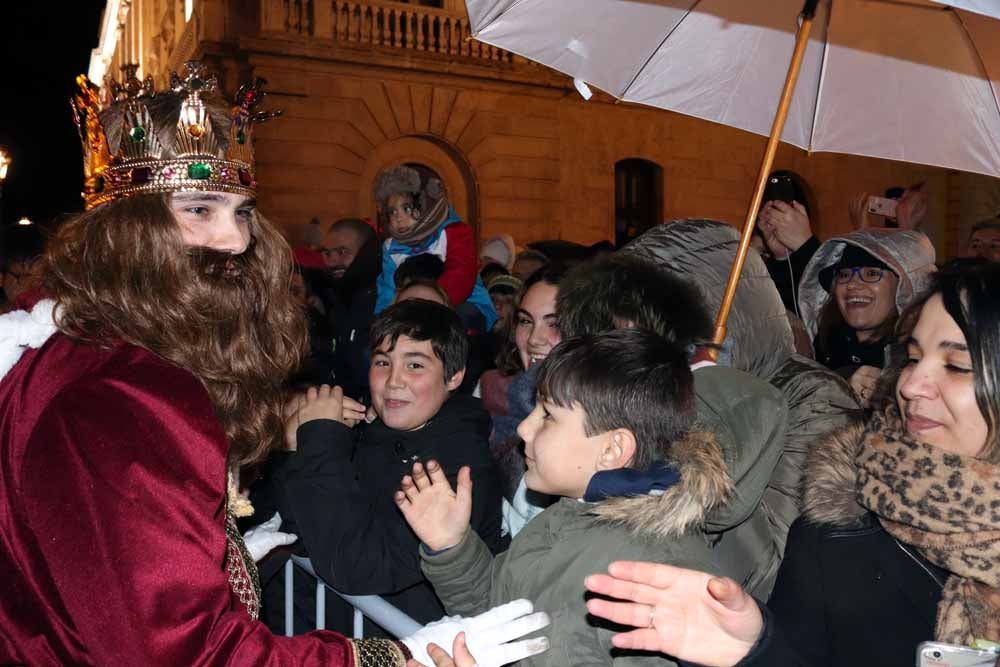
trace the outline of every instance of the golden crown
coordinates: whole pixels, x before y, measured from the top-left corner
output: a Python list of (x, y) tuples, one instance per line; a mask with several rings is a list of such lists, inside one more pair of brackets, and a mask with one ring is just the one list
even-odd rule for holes
[(253, 196), (256, 189), (253, 128), (255, 124), (279, 115), (280, 111), (255, 111), (266, 94), (261, 90), (266, 81), (260, 78), (239, 88), (232, 105), (219, 93), (217, 78), (205, 76), (205, 66), (196, 60), (185, 63), (185, 75), (171, 74), (170, 90), (155, 92), (151, 76), (142, 81), (136, 77), (137, 65), (124, 65), (122, 82), (108, 81), (102, 92), (83, 75), (76, 78), (80, 91), (71, 101), (83, 148), (85, 181), (83, 194), (86, 210), (115, 199), (142, 193), (185, 191), (222, 191)]

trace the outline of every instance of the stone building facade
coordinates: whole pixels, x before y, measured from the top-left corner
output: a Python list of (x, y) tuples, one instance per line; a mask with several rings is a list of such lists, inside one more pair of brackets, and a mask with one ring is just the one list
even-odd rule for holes
[[(271, 106), (284, 108), (283, 119), (258, 128), (260, 207), (294, 239), (314, 216), (325, 223), (347, 216), (374, 217), (372, 186), (378, 170), (401, 162), (422, 164), (440, 174), (459, 213), (483, 236), (509, 231), (520, 244), (543, 239), (561, 239), (589, 243), (633, 234), (652, 222), (690, 216), (710, 217), (741, 225), (766, 140), (752, 134), (665, 111), (618, 103), (600, 93), (586, 103), (565, 76), (471, 39), (463, 0), (109, 0), (99, 46), (92, 58), (92, 79), (118, 73), (121, 63), (136, 62), (161, 85), (186, 60), (197, 56), (219, 69), (227, 92), (252, 75), (267, 78)], [(774, 166), (798, 171), (813, 188), (815, 226), (821, 237), (848, 230), (847, 204), (856, 192), (880, 193), (889, 186), (924, 182), (931, 196), (931, 233), (942, 257), (956, 252), (970, 223), (1000, 209), (998, 180), (927, 167), (853, 156), (813, 154), (782, 145)]]

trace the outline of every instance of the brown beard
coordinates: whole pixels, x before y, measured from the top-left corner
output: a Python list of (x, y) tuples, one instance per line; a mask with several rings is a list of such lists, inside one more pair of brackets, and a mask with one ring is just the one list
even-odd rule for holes
[(229, 285), (240, 284), (248, 269), (248, 256), (252, 255), (255, 240), (251, 239), (250, 245), (243, 253), (235, 254), (204, 247), (194, 247), (188, 249), (188, 254), (196, 273), (224, 288)]
[(284, 380), (298, 368), (308, 339), (303, 315), (291, 297), (291, 252), (281, 235), (258, 215), (251, 223), (252, 244), (241, 255), (185, 246), (164, 195), (138, 195), (99, 206), (63, 224), (50, 243), (44, 270), (46, 291), (61, 305), (58, 325), (64, 333), (83, 342), (100, 345), (110, 336), (145, 348), (196, 375), (204, 385), (230, 442), (230, 461), (235, 467), (257, 463), (282, 444)]

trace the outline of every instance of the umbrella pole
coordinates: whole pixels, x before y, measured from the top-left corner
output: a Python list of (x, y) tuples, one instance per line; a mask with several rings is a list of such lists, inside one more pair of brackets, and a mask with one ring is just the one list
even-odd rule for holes
[[(727, 328), (726, 324), (747, 254), (768, 177), (770, 173), (792, 98), (807, 44), (818, 0), (806, 0), (801, 16), (802, 20), (797, 32), (796, 42), (779, 103), (758, 175), (755, 191), (748, 210), (739, 245), (715, 325), (713, 343), (721, 347), (727, 335)], [(713, 357), (717, 357), (718, 348), (709, 351)]]

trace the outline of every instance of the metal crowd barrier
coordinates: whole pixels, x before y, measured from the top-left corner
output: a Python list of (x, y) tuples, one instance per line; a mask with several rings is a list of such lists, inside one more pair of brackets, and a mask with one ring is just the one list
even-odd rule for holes
[(284, 572), (285, 596), (285, 635), (291, 637), (294, 633), (294, 578), (296, 569), (300, 569), (316, 580), (316, 629), (324, 629), (326, 614), (326, 591), (331, 591), (354, 607), (353, 630), (353, 638), (362, 638), (364, 633), (364, 617), (368, 618), (391, 634), (398, 638), (409, 636), (423, 626), (376, 594), (359, 596), (341, 593), (327, 584), (316, 573), (309, 559), (293, 555), (286, 563)]

